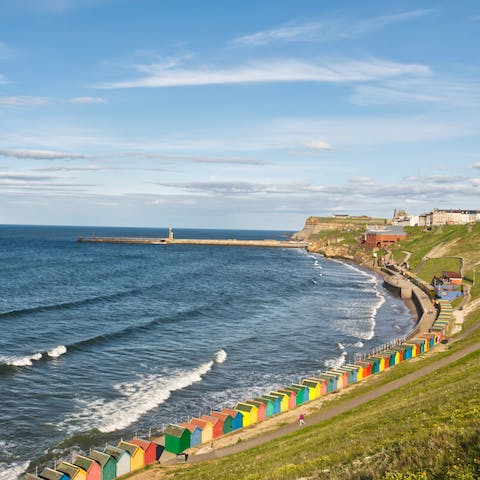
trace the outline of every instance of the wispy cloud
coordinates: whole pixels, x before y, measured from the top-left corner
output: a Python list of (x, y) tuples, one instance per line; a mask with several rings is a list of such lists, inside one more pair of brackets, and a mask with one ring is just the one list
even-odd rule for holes
[(303, 143), (304, 146), (310, 149), (315, 150), (333, 150), (333, 147), (328, 143), (324, 141), (320, 140), (313, 140), (309, 141)]
[[(50, 99), (46, 97), (38, 96), (0, 96), (0, 106), (13, 107), (36, 106), (42, 106), (46, 105), (50, 103)], [(1, 76), (0, 78), (0, 84), (1, 82)]]
[(0, 149), (0, 156), (22, 159), (48, 160), (71, 159), (78, 159), (85, 158), (85, 156), (81, 154), (47, 150), (40, 150), (18, 149), (14, 150), (4, 149)]
[(194, 163), (215, 164), (227, 164), (250, 165), (264, 165), (267, 163), (259, 159), (242, 158), (214, 157), (190, 155), (183, 155), (167, 154), (151, 152), (125, 152), (123, 153), (113, 154), (114, 157), (152, 159), (168, 161), (185, 161)]
[(407, 75), (420, 76), (430, 75), (431, 71), (428, 66), (420, 64), (406, 64), (372, 58), (368, 60), (352, 60), (334, 61), (328, 60), (313, 62), (302, 61), (293, 59), (257, 61), (241, 66), (226, 67), (172, 68), (158, 64), (144, 65), (142, 70), (146, 75), (135, 79), (105, 83), (96, 86), (102, 89), (114, 89), (148, 87), (152, 88), (228, 84), (287, 82), (314, 82), (337, 83), (360, 82), (385, 79)]
[(103, 104), (107, 103), (107, 100), (101, 97), (97, 97), (86, 96), (82, 97), (78, 97), (70, 98), (67, 102), (74, 104)]
[(409, 79), (404, 81), (400, 80), (388, 80), (379, 85), (356, 85), (351, 100), (354, 104), (365, 106), (370, 105), (382, 105), (407, 103), (414, 104), (422, 103), (431, 104), (444, 104), (459, 107), (478, 107), (480, 104), (480, 87), (478, 82), (461, 79), (455, 80), (440, 80), (434, 77), (429, 77), (428, 79), (424, 78)]
[(388, 26), (392, 24), (416, 19), (430, 14), (433, 10), (429, 9), (419, 9), (410, 11), (364, 19), (354, 21), (340, 20), (336, 19), (332, 20), (303, 23), (292, 23), (257, 32), (252, 34), (236, 38), (233, 43), (240, 45), (256, 46), (282, 42), (331, 42), (356, 38), (366, 35), (371, 32)]

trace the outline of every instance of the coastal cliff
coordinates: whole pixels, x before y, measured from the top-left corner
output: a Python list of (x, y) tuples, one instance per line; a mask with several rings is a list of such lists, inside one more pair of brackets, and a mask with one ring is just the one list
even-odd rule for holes
[(309, 241), (308, 251), (321, 254), (328, 258), (336, 258), (349, 260), (359, 264), (364, 264), (370, 260), (370, 254), (365, 251), (361, 245), (361, 238), (367, 223), (384, 223), (384, 219), (372, 219), (368, 217), (360, 217), (340, 219), (316, 217), (308, 217), (303, 228), (292, 236), (293, 241)]

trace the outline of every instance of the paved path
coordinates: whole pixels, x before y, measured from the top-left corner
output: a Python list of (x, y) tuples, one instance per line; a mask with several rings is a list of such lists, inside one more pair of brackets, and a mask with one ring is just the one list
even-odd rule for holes
[[(437, 370), (448, 365), (469, 354), (480, 349), (480, 343), (475, 343), (447, 357), (442, 358), (437, 361), (399, 379), (393, 381), (374, 390), (361, 395), (329, 409), (310, 416), (306, 420), (308, 425), (312, 425), (327, 420), (373, 400), (393, 391)], [(190, 457), (188, 463), (207, 461), (235, 454), (260, 445), (282, 436), (299, 430), (301, 427), (294, 423), (263, 434), (258, 437), (250, 439), (234, 445), (202, 454), (195, 455)], [(480, 328), (480, 324), (478, 324), (455, 339), (455, 341)]]

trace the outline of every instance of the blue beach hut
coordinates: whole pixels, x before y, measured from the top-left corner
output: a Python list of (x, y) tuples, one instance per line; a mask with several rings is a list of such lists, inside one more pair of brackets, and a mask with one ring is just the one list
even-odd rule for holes
[(47, 480), (70, 480), (69, 476), (63, 472), (58, 471), (47, 467), (47, 468), (43, 469), (39, 476), (44, 479)]
[(273, 405), (273, 414), (277, 414), (281, 412), (281, 400), (280, 398), (269, 394), (264, 394), (266, 395), (262, 395), (261, 397), (271, 401)]
[(232, 430), (236, 430), (242, 428), (243, 426), (243, 418), (242, 414), (238, 411), (233, 409), (226, 408), (222, 408), (221, 412), (230, 415), (232, 418)]

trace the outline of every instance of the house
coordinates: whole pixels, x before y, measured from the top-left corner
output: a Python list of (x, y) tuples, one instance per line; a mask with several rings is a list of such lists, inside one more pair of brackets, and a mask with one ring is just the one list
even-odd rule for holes
[(375, 226), (367, 226), (364, 236), (364, 243), (367, 248), (382, 248), (407, 238), (407, 236), (402, 227), (397, 225), (388, 225), (383, 227)]
[(171, 453), (178, 454), (183, 452), (190, 447), (190, 430), (181, 426), (173, 424), (167, 426), (165, 433), (165, 450)]

